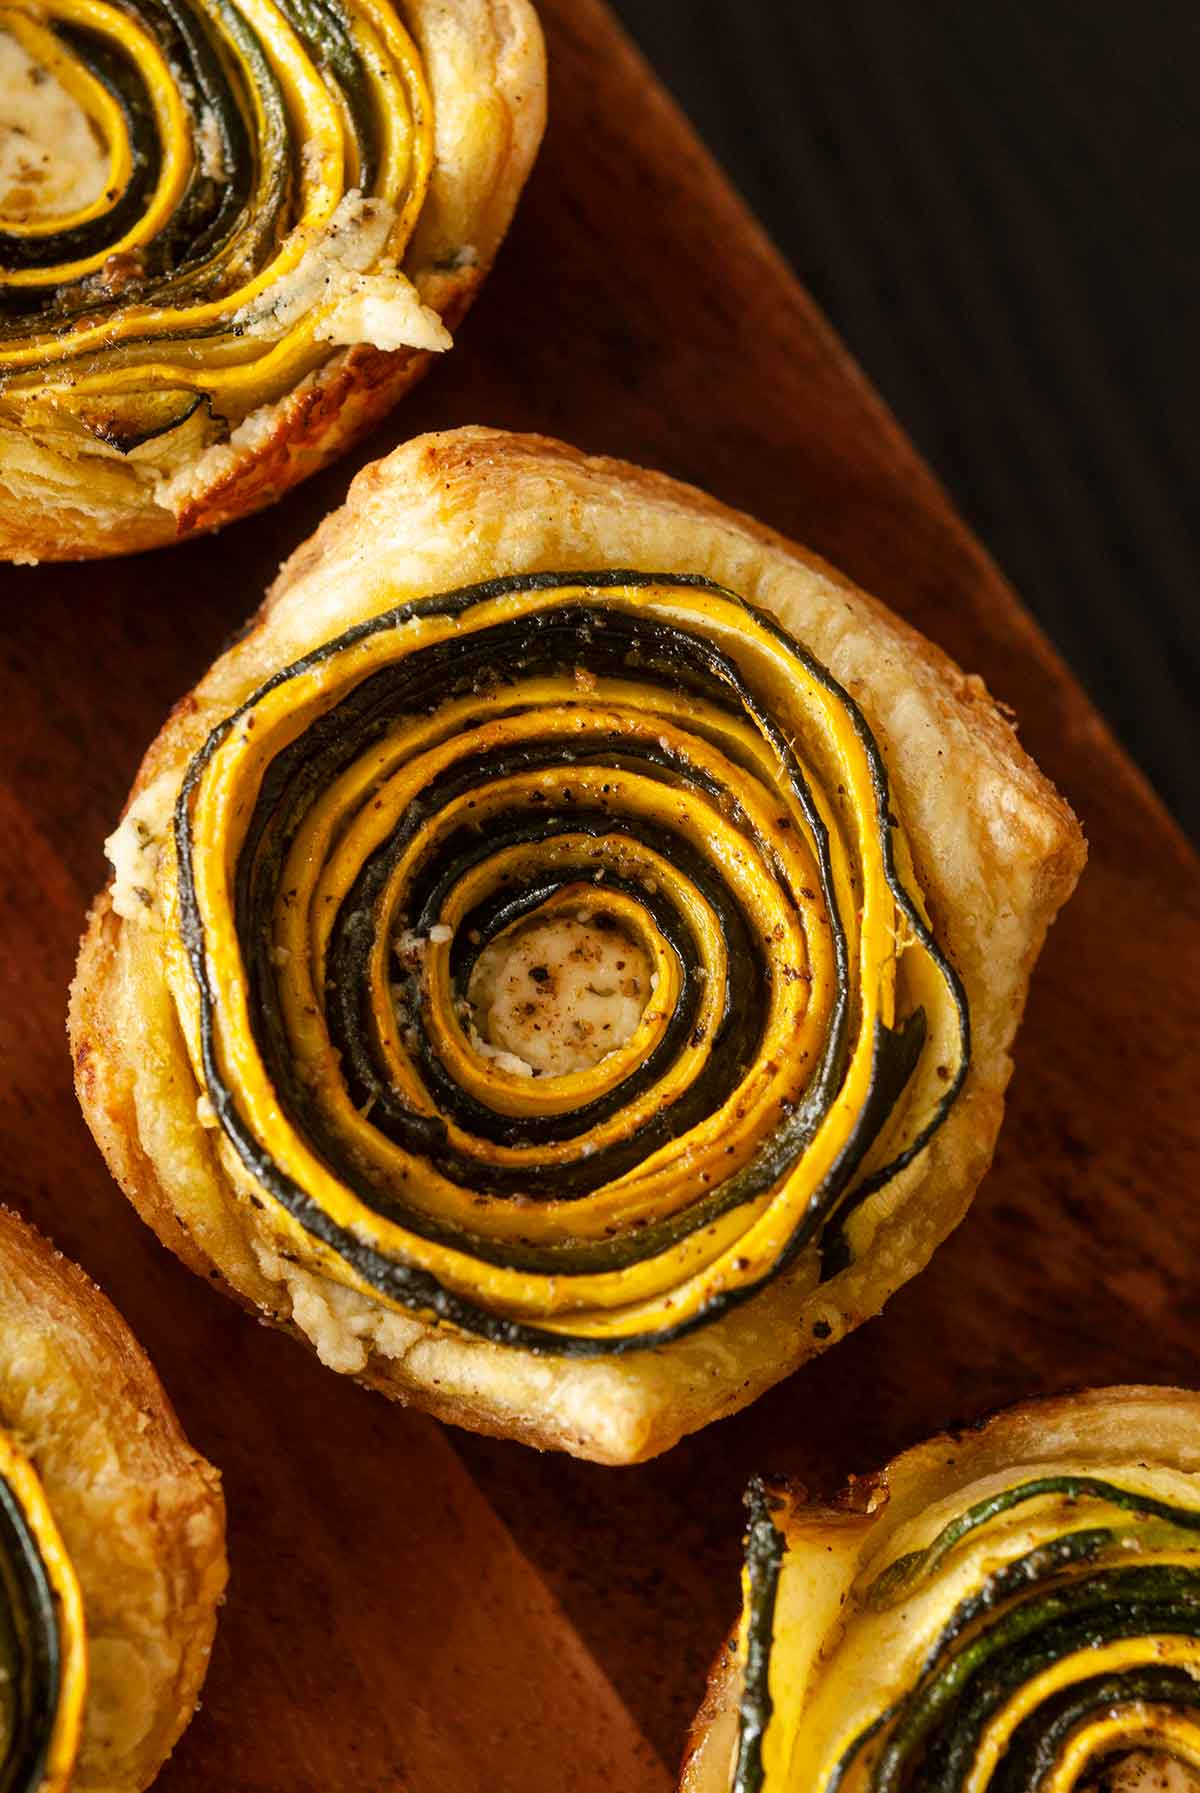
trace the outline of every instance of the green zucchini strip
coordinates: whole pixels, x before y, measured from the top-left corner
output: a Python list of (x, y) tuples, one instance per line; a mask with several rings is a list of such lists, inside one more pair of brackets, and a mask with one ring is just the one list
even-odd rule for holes
[[(189, 768), (178, 801), (166, 912), (176, 919), (168, 974), (196, 1072), (220, 1123), (223, 1163), (239, 1194), (267, 1211), (272, 1230), (310, 1266), (382, 1299), (501, 1343), (580, 1356), (665, 1344), (751, 1298), (806, 1252), (813, 1283), (870, 1244), (872, 1201), (926, 1145), (958, 1097), (969, 1055), (963, 988), (930, 933), (876, 743), (853, 700), (774, 620), (702, 578), (620, 572), (519, 575), (404, 605), (348, 631), (278, 673), (214, 730)], [(577, 906), (639, 934), (659, 969), (658, 986), (628, 1047), (571, 1077), (523, 1077), (482, 1054), (465, 1020), (467, 983), (481, 951), (514, 928)]]

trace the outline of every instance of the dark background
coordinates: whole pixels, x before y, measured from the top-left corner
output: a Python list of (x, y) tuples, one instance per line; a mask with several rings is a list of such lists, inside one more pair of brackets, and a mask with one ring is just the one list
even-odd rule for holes
[[(1200, 667), (1198, 452), (1200, 257), (1200, 13), (1192, 6), (1120, 0), (614, 0), (618, 14), (1132, 753), (1185, 827), (1200, 837), (1197, 678)], [(720, 281), (720, 244), (713, 244), (713, 281)]]

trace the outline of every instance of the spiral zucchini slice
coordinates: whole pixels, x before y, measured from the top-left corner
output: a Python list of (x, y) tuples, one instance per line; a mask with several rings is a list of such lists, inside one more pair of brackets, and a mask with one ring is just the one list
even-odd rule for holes
[(0, 1429), (0, 1790), (4, 1793), (53, 1793), (68, 1786), (78, 1750), (86, 1682), (86, 1651), (81, 1590), (35, 1470), (7, 1433)]
[[(280, 671), (214, 729), (181, 784), (172, 850), (159, 864), (171, 989), (229, 1178), (301, 1262), (361, 1291), (500, 1343), (584, 1356), (666, 1344), (748, 1299), (806, 1252), (813, 1285), (855, 1257), (956, 1098), (968, 1058), (967, 1008), (959, 982), (933, 938), (880, 754), (854, 701), (773, 619), (702, 577), (618, 572), (513, 576), (408, 604), (357, 626)], [(471, 976), (481, 954), (567, 915), (584, 930), (617, 930), (656, 969), (633, 1034), (588, 1066), (541, 1077), (486, 1050), (470, 1019)]]
[(1200, 1784), (1200, 1397), (1175, 1390), (1117, 1389), (1013, 1410), (973, 1434), (936, 1439), (902, 1457), (830, 1511), (807, 1507), (801, 1490), (755, 1483), (751, 1488), (742, 1618), (729, 1663), (718, 1670), (683, 1779), (690, 1793), (1052, 1793), (1113, 1788), (1193, 1793)]

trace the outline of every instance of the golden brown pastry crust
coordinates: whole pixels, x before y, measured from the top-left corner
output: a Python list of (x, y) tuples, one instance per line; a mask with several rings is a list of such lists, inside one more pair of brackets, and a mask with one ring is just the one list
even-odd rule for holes
[[(418, 439), (357, 476), (347, 501), (285, 565), (250, 630), (176, 710), (141, 765), (131, 802), (168, 801), (209, 729), (272, 671), (357, 621), (404, 599), (512, 571), (622, 567), (703, 573), (777, 614), (860, 703), (884, 755), (940, 938), (968, 989), (973, 1018), (974, 1056), (964, 1091), (923, 1158), (920, 1194), (883, 1222), (866, 1257), (810, 1294), (788, 1273), (747, 1304), (665, 1349), (587, 1360), (537, 1357), (399, 1317), (385, 1349), (372, 1345), (360, 1297), (313, 1280), (264, 1251), (253, 1214), (228, 1196), (194, 1107), (198, 1094), (153, 946), (154, 920), (122, 920), (105, 892), (94, 907), (73, 990), (70, 1025), (81, 1103), (116, 1178), (158, 1235), (198, 1272), (217, 1273), (241, 1300), (314, 1337), (324, 1356), (390, 1394), (459, 1424), (610, 1462), (636, 1462), (666, 1448), (685, 1433), (746, 1404), (816, 1351), (860, 1323), (920, 1267), (961, 1217), (991, 1158), (1010, 1069), (1008, 1050), (1045, 930), (1077, 879), (1086, 851), (1072, 812), (1032, 764), (981, 683), (837, 573), (752, 520), (664, 477), (540, 438), (469, 429)], [(340, 1349), (348, 1333), (367, 1340), (366, 1362), (352, 1366)]]
[[(74, 462), (46, 450), (33, 435), (0, 427), (0, 558), (22, 563), (124, 554), (160, 546), (221, 526), (273, 503), (289, 488), (329, 463), (378, 422), (427, 370), (434, 354), (414, 349), (387, 351), (361, 346), (341, 350), (279, 401), (253, 414), (230, 449), (188, 457), (170, 471), (175, 479), (193, 464), (195, 476), (169, 507), (155, 499), (156, 475), (98, 444)], [(542, 139), (546, 102), (545, 57), (540, 28), (530, 0), (403, 0), (402, 15), (421, 48), (434, 105), (438, 153), (431, 188), (404, 268), (452, 332), (465, 316), (498, 251)], [(469, 244), (475, 257), (457, 269), (436, 271), (447, 243)], [(458, 113), (476, 105), (487, 114), (487, 130), (479, 131)]]
[(72, 1785), (100, 1793), (136, 1793), (151, 1782), (192, 1715), (205, 1676), (226, 1576), (223, 1503), (218, 1473), (189, 1446), (154, 1370), (116, 1311), (90, 1280), (8, 1210), (0, 1207), (0, 1422), (34, 1464), (83, 1591), (88, 1635), (89, 1689), (81, 1750)]

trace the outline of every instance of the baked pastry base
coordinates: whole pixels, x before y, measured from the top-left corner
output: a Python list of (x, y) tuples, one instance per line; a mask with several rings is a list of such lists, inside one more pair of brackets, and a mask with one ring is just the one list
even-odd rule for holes
[(356, 622), (413, 597), (515, 571), (616, 568), (701, 573), (776, 614), (850, 692), (864, 712), (885, 759), (938, 938), (965, 983), (972, 1014), (973, 1056), (964, 1090), (863, 1257), (821, 1287), (805, 1259), (751, 1301), (671, 1346), (615, 1358), (570, 1359), (513, 1349), (458, 1335), (312, 1276), (280, 1256), (261, 1216), (232, 1197), (196, 1109), (198, 1091), (162, 974), (154, 912), (103, 893), (92, 913), (72, 994), (70, 1026), (81, 1103), (115, 1177), (159, 1237), (197, 1272), (220, 1279), (246, 1305), (311, 1338), (325, 1362), (454, 1423), (611, 1463), (637, 1462), (740, 1407), (877, 1311), (959, 1221), (991, 1159), (1011, 1067), (1009, 1049), (1044, 932), (1080, 874), (1086, 851), (1072, 812), (1034, 766), (981, 683), (826, 565), (745, 516), (664, 477), (539, 438), (468, 428), (416, 440), (357, 476), (347, 501), (285, 565), (250, 630), (177, 709), (144, 759), (130, 801), (140, 815), (167, 816), (185, 768), (213, 725), (277, 668)]

